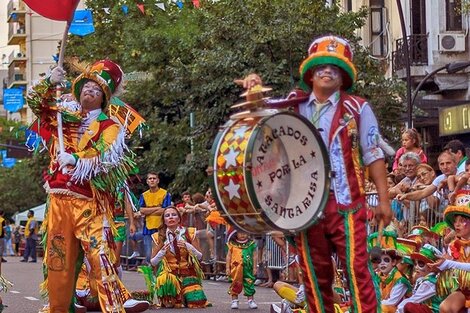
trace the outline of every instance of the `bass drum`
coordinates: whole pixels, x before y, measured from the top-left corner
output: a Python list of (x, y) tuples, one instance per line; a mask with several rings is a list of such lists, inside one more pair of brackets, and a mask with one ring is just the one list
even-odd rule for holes
[(315, 223), (322, 213), (328, 199), (330, 182), (329, 178), (330, 168), (328, 155), (320, 134), (307, 119), (295, 113), (266, 110), (264, 114), (250, 114), (238, 119), (228, 121), (219, 132), (213, 144), (211, 162), (214, 169), (211, 181), (217, 204), (225, 213), (231, 223), (241, 230), (253, 234), (264, 233), (275, 230), (287, 233), (303, 230)]

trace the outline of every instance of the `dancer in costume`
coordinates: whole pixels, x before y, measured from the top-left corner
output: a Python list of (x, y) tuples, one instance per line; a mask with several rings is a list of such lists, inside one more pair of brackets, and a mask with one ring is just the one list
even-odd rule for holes
[(380, 281), (381, 303), (381, 312), (386, 313), (394, 313), (397, 309), (397, 305), (404, 299), (405, 295), (411, 291), (411, 285), (407, 278), (398, 270), (397, 265), (400, 262), (401, 258), (397, 250), (396, 233), (384, 231), (379, 244), (378, 240), (379, 238), (378, 233), (371, 234), (369, 237), (370, 244), (372, 247), (379, 246), (382, 248), (381, 260), (377, 268), (378, 277)]
[[(117, 192), (136, 166), (125, 143), (126, 130), (117, 119), (110, 118), (106, 113), (111, 97), (121, 87), (123, 73), (119, 65), (109, 60), (101, 60), (86, 69), (74, 81), (72, 87), (73, 101), (66, 97), (62, 103), (56, 104), (56, 85), (65, 86), (65, 71), (57, 66), (50, 75), (33, 86), (28, 95), (28, 104), (38, 119), (35, 128), (47, 144), (51, 162), (47, 170), (45, 187), (48, 194), (47, 217), (45, 221), (46, 237), (45, 245), (44, 269), (45, 281), (42, 287), (49, 297), (49, 308), (45, 310), (56, 313), (64, 313), (73, 310), (72, 301), (75, 289), (75, 269), (80, 268), (84, 254), (90, 263), (90, 275), (96, 278), (97, 288), (101, 311), (106, 312), (124, 312), (126, 296), (120, 292), (118, 279), (113, 264), (112, 253), (106, 237), (105, 227), (112, 224), (113, 218), (112, 208), (117, 198)], [(63, 138), (64, 152), (60, 145)], [(56, 119), (59, 110), (61, 119)]]
[(451, 260), (443, 260), (441, 265), (438, 268), (443, 272), (438, 276), (437, 287), (437, 292), (439, 296), (446, 297), (440, 306), (440, 313), (456, 313), (463, 309), (470, 309), (470, 213), (470, 193), (467, 189), (457, 192), (455, 205), (448, 206), (444, 212), (444, 216), (445, 220), (455, 232), (455, 239), (449, 244), (447, 254)]
[(438, 249), (431, 245), (425, 244), (418, 252), (410, 254), (415, 263), (415, 268), (413, 276), (414, 284), (412, 296), (401, 301), (397, 308), (397, 313), (439, 313), (439, 306), (442, 300), (442, 298), (436, 295), (436, 287), (437, 275), (429, 265), (436, 262), (441, 253)]
[[(370, 105), (365, 100), (347, 93), (354, 83), (357, 76), (356, 68), (352, 61), (353, 57), (352, 47), (345, 39), (335, 36), (323, 36), (313, 41), (308, 51), (309, 55), (300, 66), (301, 86), (307, 93), (297, 90), (290, 94), (290, 103), (297, 104), (296, 110), (311, 121), (317, 127), (328, 150), (332, 169), (330, 195), (321, 219), (307, 230), (300, 233), (296, 237), (297, 248), (300, 253), (300, 263), (303, 273), (309, 311), (317, 313), (334, 313), (334, 304), (332, 287), (334, 278), (331, 256), (335, 250), (344, 268), (351, 294), (352, 311), (364, 313), (376, 313), (378, 304), (376, 294), (369, 267), (369, 257), (367, 251), (367, 209), (364, 186), (364, 173), (367, 166), (370, 177), (377, 189), (379, 202), (375, 210), (375, 218), (386, 226), (390, 223), (392, 215), (387, 194), (386, 174), (383, 151), (379, 147), (380, 136), (378, 124)], [(263, 83), (258, 75), (250, 74), (244, 79), (243, 84), (246, 89)]]
[(255, 291), (255, 287), (254, 283), (256, 278), (254, 274), (258, 263), (256, 249), (256, 242), (250, 238), (247, 233), (233, 229), (229, 233), (227, 240), (228, 251), (226, 258), (226, 273), (229, 278), (230, 286), (228, 292), (232, 296), (231, 309), (239, 309), (239, 302), (238, 295), (243, 291), (248, 300), (247, 301), (248, 306), (251, 310), (259, 308), (253, 298)]
[(203, 276), (199, 261), (202, 257), (202, 253), (195, 248), (192, 243), (195, 239), (195, 229), (181, 226), (181, 216), (178, 210), (174, 206), (169, 206), (163, 210), (163, 221), (164, 225), (158, 232), (153, 234), (152, 238), (154, 245), (151, 262), (152, 265), (157, 266), (156, 280), (154, 289), (161, 305), (167, 308), (181, 308), (183, 305), (189, 308), (203, 308), (210, 305), (209, 304), (202, 288), (202, 282)]

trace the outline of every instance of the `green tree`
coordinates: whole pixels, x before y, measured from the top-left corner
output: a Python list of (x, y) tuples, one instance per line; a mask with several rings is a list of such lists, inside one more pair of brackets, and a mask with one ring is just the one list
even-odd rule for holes
[[(298, 69), (312, 39), (322, 34), (333, 33), (349, 38), (356, 48), (355, 56), (359, 71), (358, 94), (367, 97), (375, 108), (384, 134), (390, 139), (395, 139), (402, 107), (400, 102), (403, 91), (402, 83), (394, 79), (385, 79), (381, 63), (370, 58), (365, 48), (357, 44), (359, 40), (355, 35), (355, 30), (363, 26), (368, 13), (366, 9), (355, 12), (341, 13), (338, 7), (327, 8), (322, 1), (302, 0), (293, 1), (273, 0), (243, 1), (237, 0), (201, 1), (201, 9), (194, 8), (190, 1), (185, 1), (182, 11), (171, 1), (145, 1), (145, 15), (137, 7), (135, 1), (122, 1), (111, 6), (106, 0), (93, 0), (86, 3), (94, 13), (96, 33), (82, 38), (72, 37), (66, 54), (78, 56), (83, 60), (91, 62), (96, 59), (108, 57), (120, 63), (126, 72), (145, 71), (154, 74), (151, 80), (128, 82), (123, 98), (145, 116), (149, 127), (141, 139), (134, 137), (130, 144), (137, 148), (138, 161), (142, 174), (151, 169), (162, 171), (170, 184), (170, 191), (178, 193), (189, 188), (193, 191), (201, 191), (207, 180), (205, 172), (211, 156), (210, 148), (219, 128), (228, 118), (231, 105), (242, 100), (238, 97), (242, 90), (232, 82), (251, 72), (259, 73), (267, 85), (273, 88), (272, 96), (282, 96), (295, 87), (299, 77)], [(189, 127), (189, 117), (191, 113), (195, 115), (195, 127)], [(167, 10), (160, 10), (156, 4), (164, 2)], [(130, 8), (126, 16), (122, 9), (124, 3)], [(108, 15), (103, 8), (111, 8)]]
[(30, 159), (24, 159), (17, 162), (15, 166), (11, 168), (0, 167), (0, 208), (4, 210), (7, 216), (11, 216), (17, 212), (26, 210), (45, 202), (46, 195), (42, 186), (42, 173), (48, 162), (46, 154), (36, 154)]

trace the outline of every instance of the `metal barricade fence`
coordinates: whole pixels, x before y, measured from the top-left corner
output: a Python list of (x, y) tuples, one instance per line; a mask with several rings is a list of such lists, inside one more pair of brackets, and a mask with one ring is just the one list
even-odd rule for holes
[[(403, 235), (409, 234), (413, 226), (420, 225), (430, 228), (443, 221), (443, 212), (447, 202), (443, 200), (433, 202), (429, 200), (425, 199), (418, 201), (401, 202), (393, 198), (390, 203), (393, 212), (393, 216), (397, 221), (403, 225)], [(378, 197), (377, 193), (366, 193), (366, 202), (368, 206), (368, 209), (373, 211), (378, 204)], [(373, 220), (370, 220), (368, 227), (369, 234), (377, 231), (377, 226)]]

